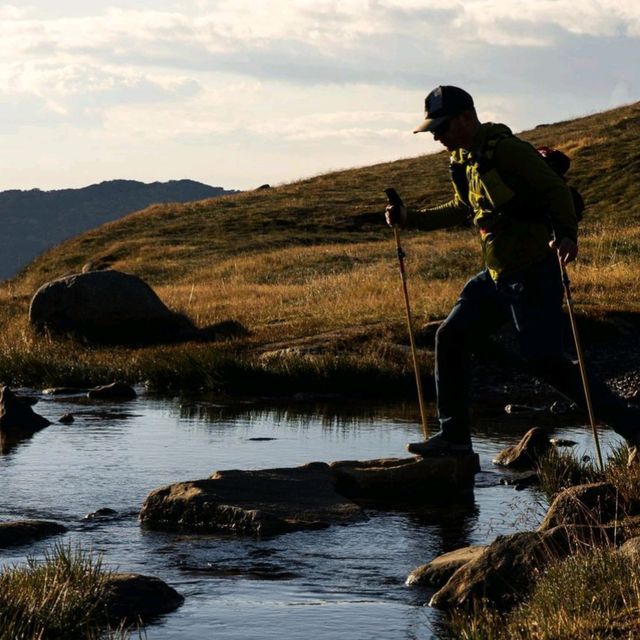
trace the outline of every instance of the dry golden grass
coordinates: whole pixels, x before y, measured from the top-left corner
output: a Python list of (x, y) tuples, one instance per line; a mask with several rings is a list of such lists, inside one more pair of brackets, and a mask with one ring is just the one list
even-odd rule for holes
[(638, 578), (638, 564), (619, 554), (616, 549), (610, 548), (584, 554), (577, 554), (557, 563), (543, 574), (530, 596), (523, 604), (507, 614), (501, 614), (489, 609), (480, 609), (470, 616), (459, 613), (455, 615), (451, 637), (457, 640), (609, 640), (639, 637), (638, 612), (640, 608), (640, 582)]
[[(211, 267), (194, 271), (184, 282), (158, 287), (158, 293), (169, 306), (187, 314), (202, 326), (228, 318), (235, 318), (247, 325), (262, 338), (269, 339), (282, 334), (280, 325), (287, 324), (292, 337), (356, 325), (404, 318), (404, 304), (400, 288), (399, 269), (393, 236), (386, 241), (344, 245), (322, 245), (310, 247), (295, 247), (227, 259)], [(454, 300), (468, 268), (464, 259), (457, 261), (451, 257), (459, 253), (465, 257), (477, 253), (476, 239), (470, 234), (451, 234), (441, 233), (407, 239), (405, 246), (412, 301), (417, 315), (424, 320), (441, 316)]]
[[(40, 256), (14, 280), (0, 286), (0, 378), (8, 382), (33, 382), (45, 371), (47, 379), (67, 377), (64, 357), (73, 359), (73, 370), (93, 364), (106, 375), (148, 376), (144, 368), (163, 359), (162, 353), (186, 355), (182, 363), (173, 362), (178, 370), (192, 361), (216, 363), (225, 351), (239, 357), (261, 344), (364, 325), (393, 327), (396, 338), (404, 330), (405, 318), (393, 234), (383, 223), (384, 189), (393, 184), (409, 205), (441, 202), (451, 196), (445, 153), (324, 175), (268, 190), (250, 192), (184, 205), (155, 206), (74, 238)], [(637, 310), (640, 296), (638, 260), (640, 253), (640, 181), (636, 180), (640, 103), (608, 112), (536, 129), (524, 135), (536, 144), (556, 144), (573, 155), (572, 180), (584, 193), (588, 206), (583, 227), (580, 261), (570, 269), (577, 308), (583, 313), (596, 309)], [(87, 261), (103, 262), (146, 279), (172, 309), (185, 313), (200, 327), (232, 318), (244, 324), (253, 335), (229, 345), (186, 345), (181, 352), (172, 347), (145, 350), (97, 349), (51, 343), (30, 333), (26, 319), (29, 299), (40, 285), (64, 274), (78, 272)], [(472, 230), (462, 229), (428, 233), (404, 233), (410, 296), (417, 323), (445, 316), (465, 280), (481, 268), (479, 244)], [(384, 368), (384, 357), (378, 354), (379, 365)]]

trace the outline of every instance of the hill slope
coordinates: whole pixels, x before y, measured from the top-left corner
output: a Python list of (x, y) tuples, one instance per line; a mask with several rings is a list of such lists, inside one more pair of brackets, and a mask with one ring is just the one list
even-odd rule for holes
[(0, 222), (3, 228), (4, 249), (0, 255), (0, 280), (12, 276), (39, 253), (55, 244), (82, 232), (146, 207), (153, 203), (186, 202), (219, 196), (234, 192), (188, 180), (179, 180), (162, 183), (156, 182), (147, 184), (130, 180), (112, 180), (78, 189), (43, 191), (36, 189), (26, 191), (14, 190), (0, 192)]
[[(389, 235), (380, 221), (385, 202), (383, 188), (394, 184), (406, 202), (420, 204), (440, 201), (449, 198), (450, 188), (447, 176), (447, 155), (441, 153), (319, 176), (270, 190), (247, 192), (219, 200), (190, 205), (154, 207), (88, 233), (48, 252), (29, 267), (27, 276), (30, 281), (46, 278), (81, 266), (89, 257), (107, 253), (117, 258), (116, 266), (164, 284), (185, 278), (190, 271), (206, 265), (212, 258), (287, 246), (342, 242), (346, 243), (380, 239)], [(571, 180), (584, 194), (587, 205), (585, 226), (593, 226), (594, 222), (634, 224), (640, 221), (640, 102), (636, 104), (574, 120), (539, 127), (522, 135), (533, 143), (557, 146), (572, 156)], [(159, 263), (164, 263), (160, 281), (156, 275)], [(165, 263), (167, 252), (172, 257)]]
[[(409, 205), (443, 202), (451, 195), (446, 154), (442, 153), (328, 174), (271, 189), (248, 192), (188, 204), (157, 205), (78, 236), (42, 254), (13, 281), (0, 289), (0, 350), (6, 358), (0, 365), (0, 376), (25, 382), (45, 376), (52, 382), (81, 377), (81, 371), (100, 371), (137, 380), (151, 378), (208, 386), (217, 385), (231, 375), (242, 386), (249, 378), (280, 371), (287, 381), (324, 380), (326, 388), (334, 388), (341, 366), (341, 383), (357, 387), (365, 374), (387, 388), (389, 380), (406, 382), (412, 368), (405, 349), (395, 347), (407, 338), (393, 234), (383, 222), (384, 188), (394, 186)], [(584, 194), (587, 206), (582, 226), (580, 259), (571, 269), (574, 294), (580, 313), (598, 316), (610, 310), (639, 311), (640, 300), (640, 103), (578, 119), (542, 126), (521, 135), (534, 143), (560, 147), (572, 157), (571, 180)], [(229, 345), (191, 345), (132, 351), (111, 351), (76, 347), (71, 367), (68, 349), (32, 335), (27, 326), (28, 303), (35, 290), (46, 281), (80, 269), (86, 262), (103, 260), (115, 268), (139, 275), (150, 283), (170, 308), (188, 315), (200, 327), (231, 319), (244, 323), (252, 334)], [(466, 279), (481, 267), (477, 234), (470, 228), (421, 233), (403, 232), (410, 295), (417, 326), (446, 314)], [(216, 357), (233, 358), (225, 366), (216, 364)], [(431, 357), (425, 352), (425, 372)]]

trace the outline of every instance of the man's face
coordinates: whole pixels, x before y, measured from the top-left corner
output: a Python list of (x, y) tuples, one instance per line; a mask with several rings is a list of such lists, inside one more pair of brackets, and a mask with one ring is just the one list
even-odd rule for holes
[(447, 150), (451, 152), (461, 148), (467, 143), (467, 133), (463, 125), (461, 115), (452, 116), (438, 127), (432, 132), (434, 139), (442, 144)]

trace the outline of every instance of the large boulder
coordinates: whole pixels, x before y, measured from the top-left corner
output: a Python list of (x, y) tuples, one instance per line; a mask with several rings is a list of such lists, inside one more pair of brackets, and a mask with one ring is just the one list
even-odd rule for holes
[(442, 588), (433, 595), (429, 605), (444, 609), (471, 608), (483, 602), (500, 609), (509, 609), (524, 598), (544, 569), (549, 563), (565, 558), (579, 549), (611, 546), (617, 534), (616, 527), (602, 527), (596, 528), (574, 525), (556, 527), (544, 531), (515, 533), (507, 536), (499, 536), (476, 557), (462, 565)]
[(533, 469), (541, 457), (553, 447), (545, 430), (539, 427), (534, 427), (525, 434), (518, 444), (508, 447), (499, 453), (492, 462), (497, 465), (517, 469)]
[(231, 533), (241, 535), (266, 536), (304, 529), (324, 528), (335, 522), (346, 522), (366, 518), (358, 506), (338, 493), (335, 486), (335, 477), (328, 464), (317, 462), (299, 467), (251, 471), (233, 470), (215, 472), (209, 479), (178, 483), (155, 490), (147, 497), (140, 514), (141, 523), (148, 528), (159, 529)]
[(20, 521), (0, 522), (0, 548), (4, 548), (24, 545), (48, 537), (61, 534), (67, 531), (66, 527), (56, 522), (39, 520), (24, 520)]
[(178, 341), (193, 337), (197, 332), (189, 320), (167, 308), (150, 286), (138, 277), (114, 270), (103, 270), (71, 275), (51, 281), (38, 289), (31, 301), (29, 312), (30, 323), (37, 331), (59, 336), (70, 336), (91, 342), (109, 344), (141, 344)]
[(550, 506), (544, 519), (540, 526), (538, 531), (544, 531), (560, 525), (573, 525), (577, 524), (595, 527), (608, 523), (615, 519), (621, 519), (626, 511), (624, 502), (615, 486), (606, 482), (598, 482), (566, 488), (557, 495)]

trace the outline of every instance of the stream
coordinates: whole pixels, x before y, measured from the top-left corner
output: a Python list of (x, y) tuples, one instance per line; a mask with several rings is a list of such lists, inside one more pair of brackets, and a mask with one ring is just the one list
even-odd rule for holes
[[(473, 437), (481, 463), (473, 499), (466, 504), (419, 508), (411, 512), (367, 510), (368, 521), (316, 531), (305, 531), (260, 540), (218, 536), (158, 533), (141, 529), (136, 517), (148, 492), (165, 484), (208, 477), (215, 470), (294, 466), (313, 461), (406, 457), (405, 443), (422, 439), (416, 407), (411, 404), (320, 403), (302, 400), (287, 404), (262, 401), (229, 402), (210, 398), (141, 396), (129, 402), (96, 402), (82, 396), (50, 397), (31, 390), (20, 390), (40, 398), (33, 409), (55, 423), (0, 455), (0, 520), (53, 519), (70, 528), (64, 536), (13, 549), (0, 550), (1, 564), (23, 563), (27, 556), (39, 558), (59, 541), (102, 556), (107, 568), (159, 576), (186, 597), (184, 606), (145, 627), (148, 640), (179, 639), (305, 640), (313, 633), (327, 640), (405, 640), (441, 638), (441, 613), (423, 605), (431, 597), (427, 589), (404, 587), (404, 579), (412, 569), (447, 551), (470, 544), (483, 544), (502, 534), (536, 527), (546, 507), (538, 489), (517, 490), (500, 482), (512, 475), (493, 466), (490, 459), (501, 449), (516, 442), (528, 428), (552, 419), (541, 414), (509, 415), (497, 412), (477, 419)], [(553, 436), (575, 440), (580, 456), (593, 450), (589, 428), (553, 417)], [(84, 516), (101, 508), (115, 509), (115, 515), (87, 520)], [(600, 432), (604, 450), (619, 442), (615, 433)], [(56, 422), (65, 412), (75, 415), (72, 425)]]

